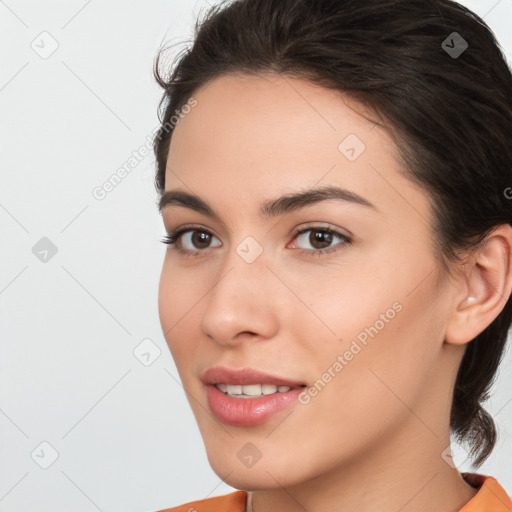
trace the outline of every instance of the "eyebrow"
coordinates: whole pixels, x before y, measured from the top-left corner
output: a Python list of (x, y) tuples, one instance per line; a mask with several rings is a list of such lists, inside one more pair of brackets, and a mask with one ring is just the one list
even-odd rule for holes
[[(327, 186), (323, 187), (284, 195), (278, 198), (266, 201), (261, 205), (259, 213), (261, 217), (266, 218), (276, 217), (323, 201), (330, 200), (338, 200), (360, 205), (378, 211), (377, 207), (368, 200), (349, 190), (333, 186)], [(199, 197), (179, 189), (175, 190), (164, 191), (159, 201), (158, 207), (160, 212), (165, 208), (173, 205), (188, 208), (220, 221), (220, 217), (208, 203)]]

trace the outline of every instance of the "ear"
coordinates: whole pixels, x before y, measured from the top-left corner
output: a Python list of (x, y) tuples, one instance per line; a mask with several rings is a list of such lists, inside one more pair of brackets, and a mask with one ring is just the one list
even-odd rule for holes
[(503, 309), (509, 298), (512, 288), (512, 227), (508, 224), (503, 224), (494, 229), (479, 248), (475, 251), (464, 265), (460, 277), (456, 282), (458, 287), (453, 304), (453, 313), (449, 319), (445, 334), (446, 343), (462, 345), (470, 341), (487, 328)]

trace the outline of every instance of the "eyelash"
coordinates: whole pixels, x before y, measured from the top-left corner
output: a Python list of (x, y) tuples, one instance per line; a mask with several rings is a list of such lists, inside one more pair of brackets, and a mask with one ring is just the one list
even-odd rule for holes
[[(352, 244), (352, 239), (345, 235), (329, 227), (309, 226), (296, 231), (295, 232), (292, 240), (294, 240), (299, 236), (310, 231), (316, 231), (330, 234), (342, 239), (342, 242), (326, 249), (316, 249), (312, 250), (306, 249), (295, 249), (308, 255), (316, 256), (320, 256), (341, 250), (347, 245)], [(183, 249), (180, 244), (181, 236), (190, 231), (195, 231), (213, 236), (211, 232), (205, 229), (194, 227), (183, 227), (172, 232), (164, 237), (161, 242), (175, 248), (179, 253), (187, 257), (197, 257), (202, 255), (209, 250), (191, 250)]]

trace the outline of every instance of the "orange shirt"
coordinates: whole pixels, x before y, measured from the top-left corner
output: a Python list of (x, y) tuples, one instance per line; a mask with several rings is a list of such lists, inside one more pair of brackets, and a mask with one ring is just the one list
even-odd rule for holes
[[(461, 473), (470, 484), (479, 489), (478, 493), (467, 503), (461, 508), (459, 512), (512, 512), (512, 502), (504, 489), (494, 477), (473, 473)], [(192, 502), (176, 507), (159, 511), (157, 512), (245, 512), (247, 500), (247, 492), (243, 491), (236, 491), (231, 493), (202, 500)]]

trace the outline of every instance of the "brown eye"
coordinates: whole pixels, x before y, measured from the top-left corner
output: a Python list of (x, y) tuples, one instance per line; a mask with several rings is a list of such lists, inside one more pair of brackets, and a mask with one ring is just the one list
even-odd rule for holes
[(324, 249), (327, 247), (329, 247), (332, 242), (332, 234), (328, 232), (320, 230), (310, 230), (310, 235), (308, 241), (313, 247), (315, 249)]
[[(301, 230), (297, 233), (294, 239), (297, 240), (296, 244), (301, 251), (312, 254), (323, 254), (340, 249), (344, 246), (351, 243), (351, 239), (348, 237), (330, 228), (316, 227)], [(332, 243), (338, 239), (339, 243)], [(300, 247), (301, 244), (306, 247)]]
[(211, 247), (220, 245), (222, 244), (211, 245), (213, 240), (217, 240), (212, 234), (207, 231), (200, 230), (196, 229), (190, 229), (181, 232), (178, 238), (179, 243), (183, 250), (188, 251), (202, 250), (207, 249)]
[(207, 248), (211, 240), (211, 235), (208, 233), (198, 231), (194, 231), (191, 237), (190, 238), (192, 245), (196, 248), (202, 249)]
[(162, 242), (176, 248), (180, 253), (188, 255), (199, 255), (208, 252), (204, 249), (221, 245), (220, 240), (218, 244), (211, 245), (213, 239), (218, 240), (216, 237), (206, 230), (200, 229), (182, 228), (171, 233), (164, 238)]

